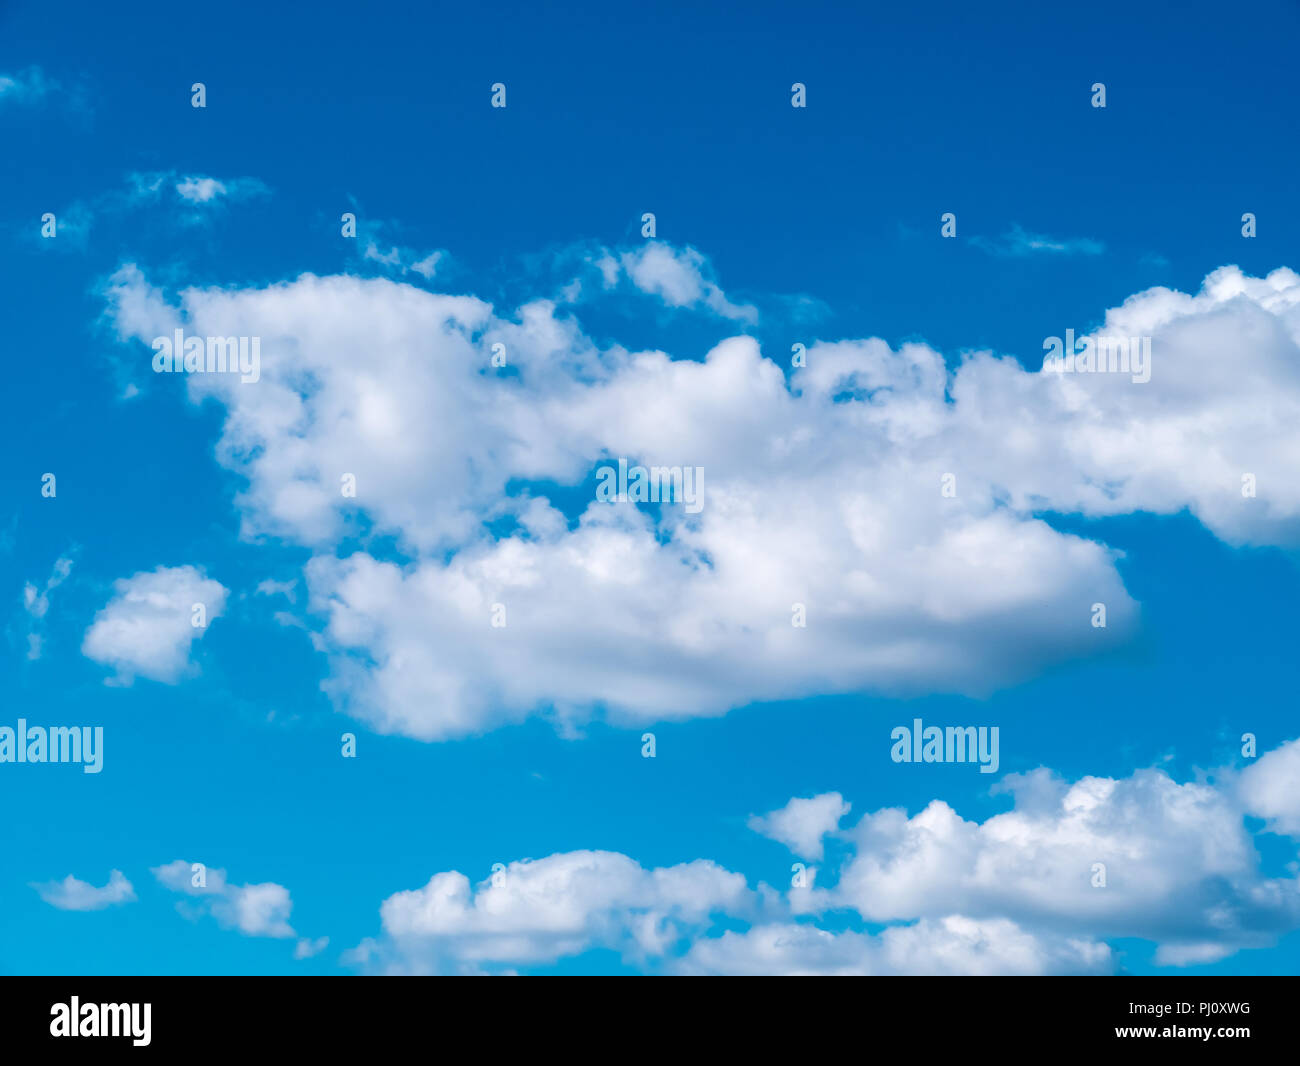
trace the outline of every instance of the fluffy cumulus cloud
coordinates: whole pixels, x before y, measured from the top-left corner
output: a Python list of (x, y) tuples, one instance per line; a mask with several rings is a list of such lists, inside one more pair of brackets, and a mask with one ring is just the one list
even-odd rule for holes
[(120, 870), (113, 869), (105, 886), (97, 887), (70, 874), (64, 880), (38, 883), (32, 885), (43, 901), (61, 910), (82, 911), (93, 911), (134, 901), (136, 897), (133, 886)]
[(206, 631), (206, 625), (223, 613), (228, 590), (193, 566), (172, 567), (163, 567), (115, 581), (113, 598), (97, 615), (84, 636), (82, 651), (87, 657), (115, 669), (114, 683), (130, 685), (137, 676), (172, 684), (196, 669), (190, 658), (192, 646)]
[(1240, 778), (1239, 788), (1242, 804), (1253, 815), (1267, 820), (1270, 830), (1300, 839), (1300, 739), (1265, 754), (1243, 771)]
[(1259, 856), (1244, 816), (1285, 816), (1290, 808), (1278, 803), (1277, 774), (1294, 761), (1300, 743), (1292, 741), (1237, 776), (1225, 772), (1223, 784), (1177, 783), (1161, 770), (1141, 770), (1124, 779), (1087, 777), (1070, 784), (1043, 770), (1007, 777), (1000, 788), (1014, 796), (1014, 809), (979, 823), (966, 820), (939, 799), (912, 816), (897, 808), (870, 813), (848, 834), (855, 851), (832, 888), (811, 888), (799, 904), (806, 913), (849, 907), (870, 921), (941, 918), (955, 913), (979, 920), (1013, 916), (1019, 923), (1063, 936), (1138, 937), (1158, 943), (1158, 960), (1170, 964), (1211, 961), (1245, 947), (1262, 946), (1300, 924), (1300, 880), (1261, 876)]
[[(1229, 543), (1300, 544), (1300, 277), (1285, 268), (1260, 279), (1224, 267), (1194, 295), (1153, 288), (1107, 312), (1098, 334), (1152, 338), (1149, 382), (1114, 373), (1053, 374), (989, 352), (968, 354), (954, 367), (927, 345), (854, 340), (809, 344), (806, 366), (788, 373), (743, 335), (720, 342), (702, 360), (595, 345), (572, 316), (543, 299), (504, 314), (473, 296), (435, 294), (390, 280), (311, 276), (261, 289), (194, 288), (167, 296), (129, 265), (110, 284), (110, 308), (122, 338), (144, 344), (182, 325), (190, 334), (261, 337), (261, 381), (204, 373), (168, 383), (225, 407), (217, 459), (244, 480), (237, 502), (247, 536), (274, 535), (314, 550), (305, 575), (317, 646), (330, 660), (329, 690), (341, 707), (379, 729), (432, 740), (463, 735), (539, 712), (574, 720), (599, 711), (624, 722), (722, 713), (748, 702), (857, 691), (988, 693), (1062, 660), (1101, 653), (1126, 641), (1139, 619), (1106, 544), (1055, 529), (1042, 515), (1189, 511)], [(576, 510), (549, 486), (593, 486), (596, 468), (624, 457), (631, 464), (702, 468), (702, 510), (592, 501)], [(711, 299), (694, 254), (651, 243), (608, 258), (607, 269), (681, 306)], [(345, 533), (362, 533), (363, 548), (338, 557), (334, 548)], [(508, 373), (491, 367), (492, 345), (505, 345)], [(1106, 604), (1107, 628), (1092, 627), (1092, 604)], [(398, 544), (400, 555), (379, 550), (380, 537)]]
[[(792, 887), (784, 895), (706, 860), (651, 870), (618, 853), (579, 851), (508, 865), (475, 887), (459, 872), (437, 873), (424, 887), (394, 894), (380, 906), (381, 933), (347, 953), (346, 961), (373, 972), (502, 972), (603, 948), (618, 951), (625, 960), (655, 972), (822, 974), (1087, 974), (1116, 972), (1123, 959), (1109, 941), (1132, 937), (1156, 944), (1156, 963), (1173, 966), (1215, 961), (1241, 949), (1264, 946), (1300, 926), (1300, 880), (1264, 876), (1247, 817), (1278, 814), (1271, 783), (1300, 749), (1293, 740), (1240, 773), (1226, 768), (1213, 783), (1180, 783), (1152, 768), (1121, 779), (1089, 777), (1067, 783), (1045, 770), (1007, 777), (1000, 788), (1013, 799), (1013, 809), (980, 822), (968, 821), (939, 799), (912, 815), (898, 808), (869, 812), (843, 836), (849, 846), (828, 888)], [(809, 853), (847, 812), (837, 792), (792, 803), (751, 823), (759, 832), (784, 836), (797, 855)]]
[(288, 888), (272, 882), (242, 885), (230, 883), (224, 870), (208, 868), (179, 859), (151, 870), (158, 882), (170, 890), (191, 897), (196, 902), (184, 912), (194, 915), (209, 913), (225, 928), (232, 928), (247, 936), (281, 938), (288, 938), (296, 935), (289, 922), (292, 900)]
[(646, 869), (623, 854), (600, 851), (579, 851), (509, 864), (475, 888), (459, 871), (436, 874), (423, 888), (397, 893), (384, 901), (381, 908), (383, 939), (366, 941), (350, 955), (353, 961), (392, 972), (486, 972), (509, 965), (545, 963), (596, 948), (616, 949), (632, 960), (661, 956), (683, 937), (708, 927), (712, 914), (749, 911), (755, 903), (743, 877), (703, 860), (665, 868)]
[(697, 941), (674, 969), (679, 973), (721, 975), (785, 975), (966, 976), (1092, 974), (1109, 973), (1115, 960), (1108, 946), (1089, 940), (1029, 934), (1008, 919), (978, 921), (956, 915), (888, 928), (879, 934), (848, 932), (834, 933), (805, 924), (766, 924), (742, 933), (727, 931), (721, 937)]

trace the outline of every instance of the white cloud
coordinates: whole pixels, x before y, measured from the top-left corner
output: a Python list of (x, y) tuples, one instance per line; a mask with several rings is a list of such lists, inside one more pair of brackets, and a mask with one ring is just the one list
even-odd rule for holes
[[(262, 290), (188, 289), (174, 309), (129, 265), (116, 276), (109, 297), (120, 332), (147, 342), (170, 329), (262, 336), (262, 379), (254, 388), (207, 374), (186, 379), (191, 400), (218, 399), (227, 413), (216, 457), (247, 482), (238, 500), (246, 536), (274, 535), (314, 548), (306, 583), (332, 673), (327, 686), (342, 708), (380, 729), (432, 740), (474, 732), (540, 712), (571, 720), (602, 711), (623, 722), (721, 713), (749, 702), (842, 692), (987, 694), (1056, 663), (1122, 646), (1139, 616), (1106, 545), (1053, 529), (1042, 514), (1192, 513), (1229, 543), (1300, 544), (1300, 354), (1300, 278), (1289, 269), (1253, 279), (1230, 267), (1213, 273), (1196, 296), (1152, 288), (1106, 314), (1104, 332), (1153, 336), (1152, 380), (1140, 385), (1119, 374), (1046, 374), (985, 352), (967, 355), (955, 369), (923, 343), (893, 349), (878, 339), (809, 344), (807, 366), (789, 377), (746, 336), (723, 340), (700, 361), (596, 347), (573, 320), (540, 299), (505, 317), (474, 297), (437, 295), (382, 279), (310, 276)], [(703, 466), (705, 507), (699, 515), (595, 502), (572, 522), (521, 482), (589, 483), (596, 464), (620, 456), (648, 464)], [(402, 545), (402, 565), (362, 550), (340, 560), (332, 549), (360, 518)], [(644, 248), (636, 261), (668, 299), (690, 299), (696, 291)], [(514, 376), (489, 374), (491, 344), (505, 343)], [(516, 531), (497, 539), (485, 523), (513, 517)], [(1091, 604), (1106, 604), (1107, 628), (1091, 627)], [(507, 606), (507, 627), (490, 627), (492, 604)], [(806, 606), (807, 629), (791, 626), (793, 604)], [(1242, 474), (1256, 475), (1258, 496), (1242, 496)], [(356, 476), (356, 499), (341, 496), (342, 475)], [(955, 475), (955, 497), (939, 492), (946, 473)]]
[(601, 274), (604, 288), (608, 290), (617, 285), (620, 274), (620, 265), (617, 258), (605, 251), (594, 263)]
[(212, 905), (213, 914), (222, 925), (232, 926), (246, 936), (291, 937), (296, 935), (288, 920), (293, 905), (287, 888), (274, 882), (231, 887), (225, 900)]
[(369, 240), (363, 255), (364, 259), (374, 261), (395, 271), (399, 274), (416, 273), (428, 280), (432, 279), (437, 271), (439, 264), (445, 256), (445, 252), (437, 250), (424, 254), (422, 258), (418, 258), (421, 254), (410, 249), (393, 246), (386, 252), (382, 252), (374, 240)]
[(180, 175), (173, 171), (132, 173), (128, 179), (135, 200), (157, 200), (170, 191), (179, 201), (192, 206), (211, 205), (223, 200), (235, 202), (265, 195), (270, 191), (259, 179), (244, 177), (220, 179), (205, 175)]
[[(751, 323), (757, 322), (757, 310), (750, 305), (732, 305), (718, 285), (705, 276), (707, 261), (703, 255), (691, 248), (676, 251), (669, 243), (651, 240), (636, 250), (621, 253), (617, 263), (636, 287), (644, 292), (661, 297), (668, 306), (681, 308), (703, 305), (723, 317)], [(599, 264), (607, 286), (613, 284), (612, 258), (603, 256)]]
[(206, 625), (195, 626), (194, 606), (202, 604), (208, 625), (223, 613), (228, 590), (189, 565), (172, 568), (162, 567), (114, 582), (114, 598), (97, 614), (84, 639), (82, 649), (86, 657), (115, 669), (115, 683), (130, 685), (136, 676), (173, 684), (197, 668), (189, 661), (192, 644), (206, 633)]
[(204, 883), (195, 885), (194, 864), (182, 859), (150, 869), (158, 882), (169, 889), (201, 900), (198, 913), (210, 913), (224, 928), (232, 928), (247, 936), (279, 938), (289, 938), (297, 936), (289, 922), (292, 905), (290, 890), (276, 883), (232, 884), (223, 869), (204, 869)]
[(752, 908), (753, 899), (743, 877), (704, 860), (666, 868), (646, 869), (623, 854), (600, 851), (579, 851), (512, 863), (474, 888), (463, 874), (454, 871), (437, 874), (421, 889), (396, 893), (381, 904), (383, 940), (367, 942), (352, 958), (369, 966), (396, 972), (473, 972), (505, 965), (549, 962), (599, 947), (615, 949), (632, 959), (663, 955), (681, 936), (707, 927), (713, 912), (742, 912)]
[(300, 939), (295, 946), (294, 953), (294, 958), (299, 960), (311, 958), (319, 954), (327, 948), (330, 940), (327, 935), (314, 940), (307, 938)]
[(684, 974), (767, 975), (994, 976), (998, 975), (1103, 974), (1113, 970), (1114, 960), (1109, 946), (1085, 939), (1034, 935), (1003, 919), (977, 921), (957, 915), (884, 929), (879, 935), (850, 932), (834, 933), (804, 924), (763, 924), (743, 933), (728, 931), (720, 937), (698, 940), (674, 970)]
[(98, 887), (69, 875), (64, 880), (31, 884), (43, 901), (61, 910), (92, 911), (135, 901), (136, 897), (133, 887), (120, 870), (113, 869), (104, 887)]
[(272, 579), (265, 579), (256, 586), (256, 594), (270, 597), (283, 596), (292, 603), (296, 601), (297, 580), (283, 582)]
[(956, 913), (979, 920), (1002, 918), (1053, 936), (1097, 938), (1138, 937), (1157, 942), (1161, 962), (1200, 961), (1271, 942), (1279, 933), (1300, 926), (1300, 881), (1265, 877), (1232, 787), (1176, 782), (1160, 770), (1148, 769), (1122, 779), (1086, 777), (1070, 785), (1044, 770), (1006, 777), (1001, 788), (1015, 796), (1015, 809), (980, 822), (965, 821), (947, 803), (936, 799), (913, 817), (898, 808), (870, 813), (845, 834), (856, 848), (834, 887), (813, 889), (790, 898), (806, 914), (850, 906), (869, 922), (939, 919)]
[(73, 564), (71, 558), (61, 557), (55, 563), (51, 574), (42, 590), (32, 583), (28, 583), (24, 589), (24, 607), (34, 619), (43, 619), (48, 611), (49, 603), (48, 594), (65, 581), (71, 572)]
[(162, 885), (172, 891), (179, 892), (194, 896), (222, 896), (229, 890), (224, 869), (208, 869), (205, 864), (192, 863), (179, 859), (157, 867), (151, 867), (151, 872)]
[(1028, 232), (1016, 223), (1006, 234), (996, 240), (976, 236), (970, 240), (972, 244), (993, 255), (1019, 257), (1037, 254), (1045, 254), (1062, 256), (1081, 255), (1093, 256), (1102, 254), (1105, 250), (1104, 243), (1088, 238), (1057, 238)]
[(176, 183), (175, 187), (176, 191), (181, 198), (194, 203), (204, 203), (225, 195), (228, 189), (222, 182), (210, 177), (187, 177)]
[(1295, 739), (1262, 756), (1241, 773), (1239, 781), (1240, 795), (1246, 809), (1255, 816), (1268, 819), (1270, 830), (1300, 838), (1300, 739)]
[(355, 246), (364, 248), (361, 254), (362, 261), (378, 264), (397, 277), (415, 273), (429, 282), (446, 265), (450, 255), (444, 250), (439, 249), (420, 251), (400, 242), (398, 235), (403, 228), (391, 222), (367, 217), (358, 220)]
[[(473, 894), (465, 877), (456, 873), (436, 875), (424, 889), (391, 896), (381, 907), (383, 935), (345, 954), (345, 961), (373, 972), (500, 973), (507, 967), (548, 963), (597, 948), (614, 948), (628, 961), (652, 970), (692, 974), (1024, 974), (1109, 972), (1115, 964), (1109, 946), (1084, 938), (1033, 934), (1004, 919), (978, 921), (956, 915), (886, 928), (880, 933), (833, 932), (788, 920), (765, 920), (763, 897), (771, 907), (770, 890), (749, 891), (743, 878), (704, 861), (665, 870), (644, 870), (630, 858), (613, 853), (578, 852), (551, 856), (534, 863), (512, 864), (500, 889), (486, 882)], [(711, 935), (714, 918), (754, 921), (749, 930)], [(511, 895), (507, 890), (519, 867), (534, 876)]]
[[(344, 955), (344, 961), (375, 972), (499, 973), (510, 967), (545, 964), (603, 947), (650, 971), (747, 974), (1089, 974), (1114, 972), (1121, 962), (1109, 939), (1135, 938), (1155, 943), (1157, 965), (1182, 966), (1215, 961), (1245, 948), (1262, 947), (1300, 926), (1300, 880), (1263, 876), (1232, 771), (1223, 771), (1221, 784), (1178, 783), (1161, 771), (1147, 768), (1122, 779), (1086, 777), (1069, 784), (1046, 770), (1006, 777), (997, 790), (1012, 794), (1014, 809), (981, 822), (967, 821), (938, 799), (913, 816), (895, 808), (869, 813), (843, 835), (853, 847), (830, 888), (791, 887), (783, 896), (707, 860), (650, 870), (621, 853), (582, 850), (511, 864), (475, 887), (459, 872), (438, 873), (423, 888), (395, 893), (381, 904), (381, 933)], [(846, 806), (835, 792), (784, 806), (792, 848), (802, 855), (839, 821)], [(836, 929), (822, 928), (824, 915), (834, 913)], [(771, 834), (770, 816), (754, 828)], [(1290, 759), (1295, 743), (1277, 750)], [(852, 925), (883, 925), (871, 933)]]
[(162, 290), (148, 284), (140, 270), (133, 264), (128, 264), (114, 274), (107, 292), (113, 311), (112, 320), (120, 340), (131, 338), (144, 339), (147, 335), (150, 346), (154, 338), (174, 330), (177, 324), (174, 312), (169, 306)]
[(809, 798), (794, 798), (784, 807), (763, 816), (751, 816), (748, 823), (750, 829), (784, 844), (798, 856), (818, 861), (823, 858), (823, 837), (837, 829), (840, 821), (849, 812), (850, 806), (838, 792), (830, 792)]
[(73, 564), (72, 559), (61, 556), (55, 563), (52, 571), (43, 588), (31, 582), (25, 584), (23, 596), (24, 607), (30, 619), (27, 632), (28, 648), (27, 659), (32, 660), (40, 659), (43, 647), (43, 635), (40, 631), (41, 625), (49, 609), (49, 594), (66, 580), (71, 572)]

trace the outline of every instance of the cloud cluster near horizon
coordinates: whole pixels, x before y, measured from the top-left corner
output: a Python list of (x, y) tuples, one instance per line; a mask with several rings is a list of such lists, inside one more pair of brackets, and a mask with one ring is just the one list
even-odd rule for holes
[(1177, 782), (1159, 769), (1140, 770), (1125, 779), (1090, 777), (1067, 783), (1046, 769), (1006, 778), (999, 789), (1013, 798), (1013, 809), (980, 822), (967, 821), (940, 799), (913, 815), (894, 808), (867, 813), (850, 829), (838, 828), (849, 807), (838, 793), (792, 799), (785, 808), (751, 819), (751, 828), (787, 843), (796, 857), (821, 859), (825, 838), (834, 837), (848, 850), (833, 884), (821, 889), (814, 878), (783, 893), (706, 860), (647, 870), (625, 854), (576, 850), (509, 864), (476, 887), (460, 872), (436, 873), (424, 887), (394, 893), (380, 907), (381, 933), (345, 954), (344, 961), (372, 973), (492, 973), (548, 964), (595, 949), (615, 950), (626, 963), (663, 972), (738, 974), (1080, 974), (1116, 972), (1123, 960), (1108, 941), (1132, 937), (1155, 943), (1157, 964), (1179, 966), (1215, 961), (1246, 948), (1267, 946), (1300, 925), (1300, 879), (1265, 877), (1246, 818), (1267, 816), (1295, 837), (1300, 798), (1280, 782), (1279, 771), (1300, 758), (1300, 740), (1292, 740), (1241, 771), (1223, 770), (1216, 785)]
[[(1300, 798), (1287, 775), (1300, 759), (1300, 738), (1286, 742), (1242, 770), (1216, 770), (1213, 782), (1178, 783), (1162, 770), (1144, 768), (1125, 778), (1086, 777), (1069, 783), (1046, 769), (1006, 777), (994, 790), (1012, 797), (1012, 809), (979, 822), (966, 820), (941, 799), (910, 815), (897, 807), (868, 812), (852, 827), (841, 827), (850, 807), (838, 792), (791, 800), (785, 807), (750, 819), (750, 828), (784, 843), (796, 858), (820, 861), (835, 840), (834, 881), (816, 867), (784, 892), (706, 859), (650, 869), (619, 852), (580, 850), (504, 864), (477, 885), (457, 870), (435, 873), (424, 886), (394, 893), (379, 906), (381, 931), (343, 954), (343, 964), (376, 973), (507, 973), (601, 950), (615, 951), (626, 963), (658, 972), (738, 974), (1082, 974), (1115, 972), (1123, 961), (1109, 941), (1131, 937), (1155, 944), (1157, 964), (1174, 967), (1216, 961), (1244, 949), (1264, 947), (1300, 925), (1300, 878), (1264, 876), (1248, 819), (1267, 819), (1264, 829), (1300, 839)], [(250, 937), (295, 938), (290, 891), (277, 883), (233, 884), (224, 871), (179, 859), (150, 870), (160, 885), (187, 898), (177, 909), (191, 920), (209, 914), (222, 926)], [(116, 869), (103, 889), (74, 878), (32, 886), (48, 904), (63, 910), (96, 910), (136, 900), (131, 883)], [(296, 939), (293, 958), (308, 959), (326, 949), (330, 937)]]

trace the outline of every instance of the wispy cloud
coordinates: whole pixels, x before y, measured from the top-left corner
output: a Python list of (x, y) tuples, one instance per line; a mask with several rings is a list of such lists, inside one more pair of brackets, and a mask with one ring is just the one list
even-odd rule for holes
[(439, 250), (426, 253), (422, 255), (409, 249), (392, 246), (387, 252), (383, 252), (374, 240), (369, 240), (362, 258), (376, 262), (399, 273), (416, 272), (427, 280), (432, 279), (445, 253)]
[(28, 643), (27, 659), (34, 660), (41, 658), (43, 642), (41, 625), (49, 609), (49, 594), (66, 580), (72, 570), (73, 562), (71, 558), (61, 557), (57, 561), (52, 572), (43, 589), (30, 582), (25, 585), (23, 595), (24, 607), (30, 618), (27, 637)]
[(18, 73), (0, 74), (0, 104), (13, 102), (20, 103), (34, 103), (58, 89), (58, 84), (47, 78), (39, 67), (32, 66)]
[(311, 958), (323, 951), (328, 946), (330, 939), (327, 935), (316, 939), (304, 938), (299, 939), (294, 949), (294, 958), (299, 960)]
[(152, 201), (174, 196), (181, 201), (194, 205), (213, 204), (222, 200), (237, 202), (268, 194), (269, 190), (261, 180), (248, 177), (221, 179), (204, 175), (182, 175), (173, 171), (132, 173), (128, 179), (135, 201)]
[(618, 283), (620, 271), (642, 292), (660, 297), (667, 306), (676, 308), (703, 307), (722, 317), (751, 324), (757, 323), (758, 313), (754, 306), (733, 304), (718, 284), (708, 276), (709, 266), (704, 256), (693, 248), (675, 249), (665, 242), (652, 241), (635, 250), (621, 253), (617, 259), (607, 252), (597, 263), (607, 289)]
[(45, 248), (84, 247), (93, 224), (102, 219), (118, 217), (167, 204), (177, 211), (182, 222), (199, 225), (209, 221), (224, 202), (233, 203), (246, 201), (271, 194), (269, 187), (254, 177), (241, 177), (221, 179), (203, 175), (183, 175), (173, 171), (133, 172), (127, 176), (125, 186), (107, 190), (73, 202), (56, 213), (58, 240), (42, 240), (36, 227), (29, 228), (30, 239)]
[(1063, 256), (1086, 255), (1101, 255), (1106, 249), (1102, 242), (1088, 238), (1060, 238), (1028, 232), (1018, 224), (1013, 224), (1010, 230), (997, 238), (988, 238), (981, 236), (970, 238), (970, 243), (992, 255), (1007, 257), (1022, 257), (1041, 254)]
[(402, 228), (390, 221), (361, 218), (361, 211), (354, 206), (353, 210), (358, 216), (356, 246), (364, 248), (360, 258), (370, 263), (375, 263), (392, 275), (401, 276), (414, 273), (429, 281), (445, 272), (450, 262), (448, 252), (443, 249), (418, 249), (402, 243), (397, 235)]

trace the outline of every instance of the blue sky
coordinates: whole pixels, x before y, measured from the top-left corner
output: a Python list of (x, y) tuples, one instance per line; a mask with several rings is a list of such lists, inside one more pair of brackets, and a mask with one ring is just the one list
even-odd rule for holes
[[(1300, 341), (1294, 52), (1300, 9), (1287, 3), (1133, 9), (1103, 2), (1069, 13), (1004, 4), (845, 12), (842, 5), (641, 7), (427, 6), (182, 9), (15, 4), (0, 8), (0, 87), (6, 352), (0, 564), (6, 723), (104, 727), (104, 769), (1, 763), (0, 970), (13, 973), (692, 972), (1296, 972), (1300, 956), (1295, 632)], [(1152, 336), (1152, 381), (1044, 382), (1043, 338), (1112, 328)], [(150, 341), (173, 327), (261, 338), (262, 380), (247, 385), (152, 373)], [(705, 509), (595, 505), (596, 467), (614, 458), (705, 467)], [(924, 723), (999, 727), (1000, 769), (891, 761), (892, 728)], [(195, 596), (214, 611), (200, 638), (189, 622)], [(794, 862), (818, 868), (812, 887), (791, 886)], [(951, 470), (959, 490), (944, 512), (938, 476)], [(356, 470), (357, 498), (339, 498), (339, 472)], [(511, 620), (493, 631), (485, 606), (501, 599)], [(1088, 623), (1096, 599), (1112, 612), (1104, 632)], [(1236, 491), (1244, 472), (1259, 472), (1258, 498)], [(226, 875), (190, 885), (190, 862)]]

